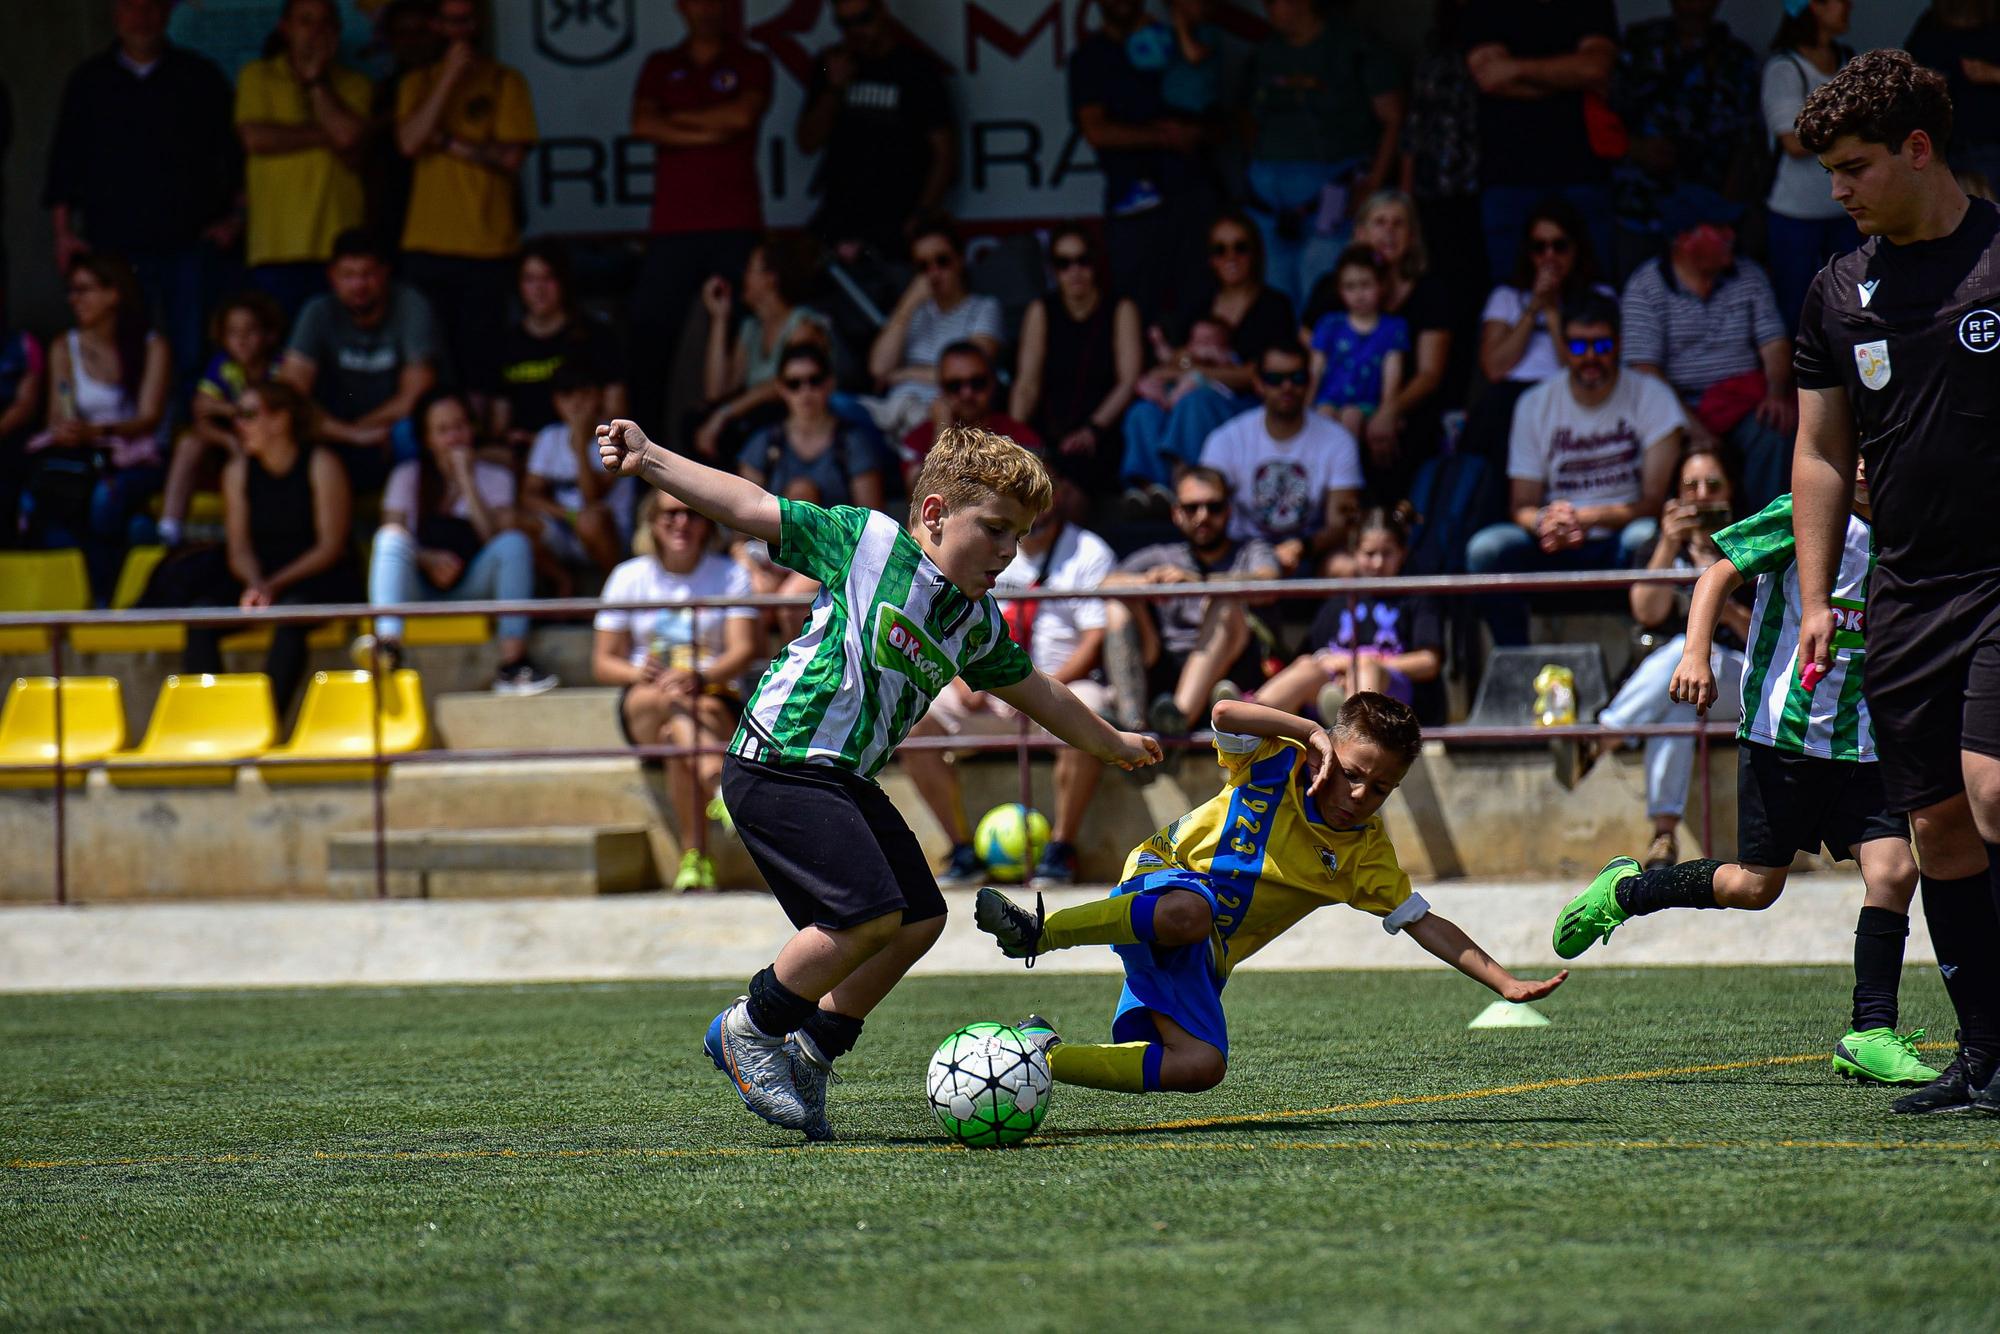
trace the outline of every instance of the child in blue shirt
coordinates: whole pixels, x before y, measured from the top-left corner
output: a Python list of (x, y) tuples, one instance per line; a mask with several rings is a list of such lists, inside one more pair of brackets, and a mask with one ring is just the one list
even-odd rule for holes
[(1357, 440), (1363, 438), (1365, 420), (1400, 389), (1410, 348), (1408, 324), (1402, 317), (1382, 313), (1388, 278), (1381, 260), (1366, 245), (1352, 245), (1342, 252), (1333, 271), (1341, 311), (1324, 315), (1310, 332), (1313, 410), (1340, 423)]

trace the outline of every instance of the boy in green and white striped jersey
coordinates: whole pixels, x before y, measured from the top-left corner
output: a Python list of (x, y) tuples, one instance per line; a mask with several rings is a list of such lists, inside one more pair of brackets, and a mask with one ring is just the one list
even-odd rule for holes
[(1866, 591), (1875, 560), (1864, 476), (1857, 483), (1833, 596), (1837, 619), (1831, 666), (1824, 674), (1799, 662), (1800, 603), (1790, 494), (1713, 537), (1722, 557), (1697, 581), (1682, 660), (1669, 685), (1669, 695), (1704, 714), (1717, 697), (1709, 649), (1722, 606), (1746, 576), (1757, 577), (1739, 731), (1739, 861), (1727, 864), (1709, 858), (1646, 872), (1632, 858), (1615, 858), (1560, 916), (1553, 936), (1558, 955), (1573, 959), (1631, 917), (1676, 907), (1764, 909), (1781, 895), (1795, 851), (1817, 852), (1823, 842), (1836, 860), (1858, 860), (1866, 888), (1857, 926), (1852, 1028), (1835, 1046), (1832, 1064), (1841, 1076), (1888, 1084), (1926, 1084), (1938, 1077), (1915, 1053), (1916, 1037), (1897, 1033), (1899, 982), (1911, 900), (1918, 880), (1906, 816), (1887, 810), (1862, 683)]
[(834, 1060), (854, 1047), (865, 1018), (941, 934), (946, 910), (928, 859), (873, 777), (948, 683), (959, 675), (975, 690), (990, 691), (1067, 743), (1128, 770), (1160, 760), (1156, 739), (1114, 729), (1033, 664), (1011, 638), (991, 591), (1034, 521), (1051, 504), (1051, 483), (1039, 460), (1011, 440), (975, 427), (942, 430), (915, 481), (908, 529), (876, 510), (775, 497), (750, 481), (664, 450), (629, 420), (597, 428), (601, 462), (611, 474), (637, 475), (715, 521), (768, 542), (773, 560), (821, 584), (802, 631), (768, 668), (725, 756), (721, 789), (737, 831), (797, 932), (740, 998), (712, 1021), (703, 1045), (752, 1111), (774, 1124), (830, 1139), (824, 1096)]

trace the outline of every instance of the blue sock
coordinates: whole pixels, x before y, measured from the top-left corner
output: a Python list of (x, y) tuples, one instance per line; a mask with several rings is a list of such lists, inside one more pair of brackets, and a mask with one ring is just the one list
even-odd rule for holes
[(1143, 1086), (1145, 1091), (1151, 1092), (1161, 1091), (1161, 1069), (1165, 1047), (1159, 1043), (1150, 1043), (1145, 1050), (1143, 1069)]
[(1140, 942), (1156, 943), (1154, 920), (1158, 896), (1151, 894), (1135, 895), (1131, 907), (1130, 923), (1133, 933)]

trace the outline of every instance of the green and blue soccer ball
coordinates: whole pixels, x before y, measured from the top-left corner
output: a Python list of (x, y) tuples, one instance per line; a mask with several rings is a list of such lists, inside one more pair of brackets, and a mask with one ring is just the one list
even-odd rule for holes
[(1052, 1081), (1046, 1057), (1038, 1045), (1014, 1028), (998, 1023), (977, 1021), (951, 1034), (939, 1045), (927, 1071), (926, 1088), (930, 1106), (944, 1132), (959, 1143), (972, 1148), (1005, 1147), (1023, 1142), (1040, 1127), (1049, 1109)]
[(1008, 803), (993, 808), (982, 817), (975, 830), (972, 846), (997, 883), (1018, 883), (1028, 877), (1049, 841), (1051, 825), (1042, 813), (1017, 803)]

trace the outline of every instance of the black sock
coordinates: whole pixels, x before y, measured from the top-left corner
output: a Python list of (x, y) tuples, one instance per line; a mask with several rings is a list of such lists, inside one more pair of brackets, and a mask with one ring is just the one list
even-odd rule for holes
[(802, 1031), (825, 1060), (829, 1064), (850, 1051), (858, 1042), (865, 1020), (833, 1012), (820, 1007), (802, 1027)]
[(768, 966), (751, 979), (748, 996), (748, 1016), (755, 1027), (769, 1037), (783, 1038), (807, 1023), (817, 1011), (817, 1000), (797, 996), (776, 979), (774, 967)]
[(1898, 990), (1908, 928), (1908, 916), (1888, 909), (1864, 906), (1858, 914), (1854, 955), (1855, 981), (1853, 996), (1852, 1027), (1859, 1032), (1881, 1027), (1895, 1028), (1898, 1021)]
[(1724, 863), (1713, 859), (1700, 859), (1627, 878), (1617, 886), (1615, 893), (1619, 906), (1632, 916), (1645, 915), (1669, 908), (1717, 909), (1713, 886), (1714, 874)]
[(1988, 872), (1947, 881), (1927, 874), (1921, 877), (1922, 901), (1940, 971), (1958, 1017), (1960, 1042), (1975, 1085), (1982, 1084), (2000, 1058), (2000, 1004), (1996, 1004), (1995, 981), (2000, 975), (2000, 917), (1996, 917)]

